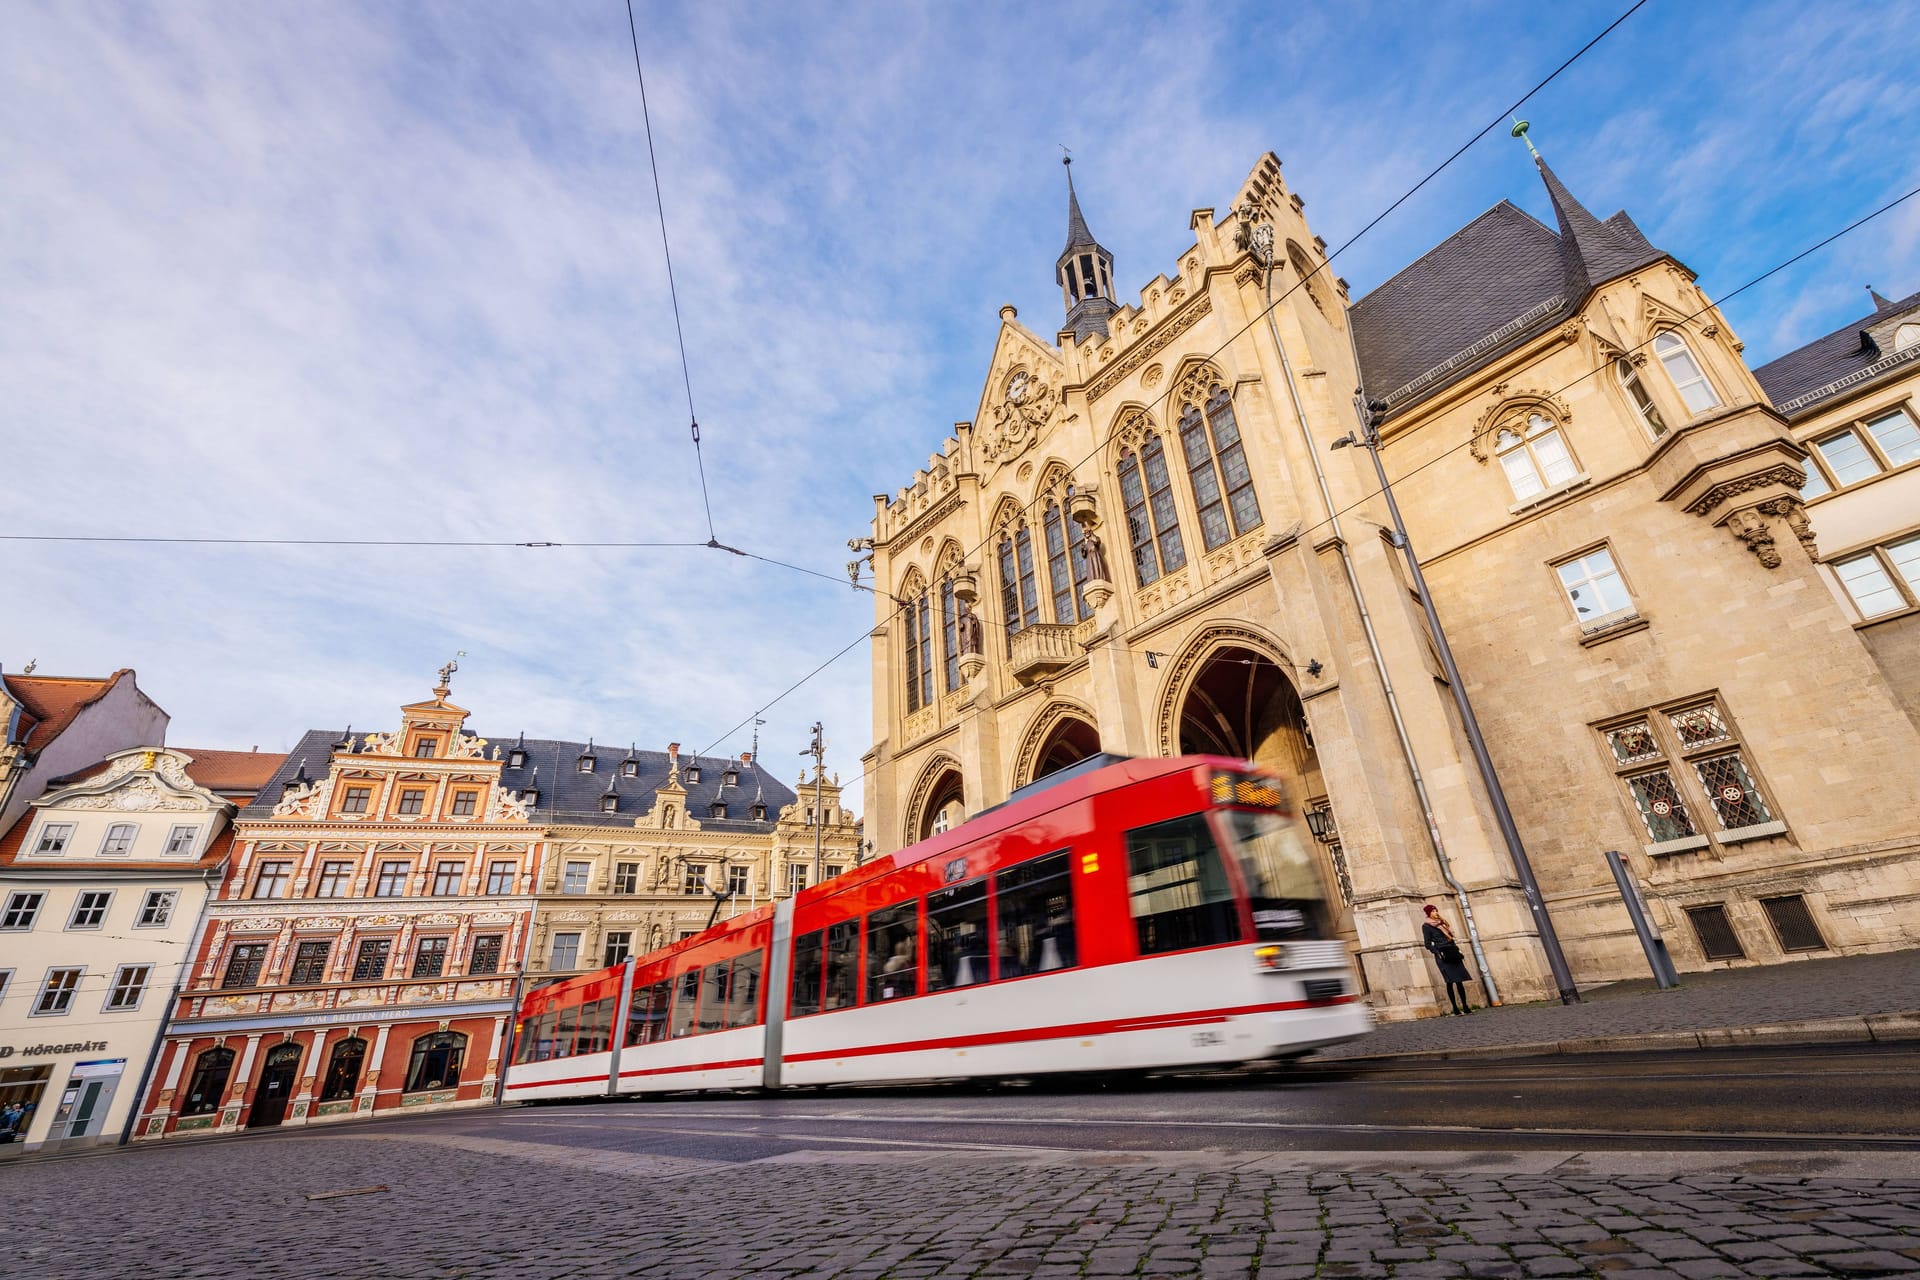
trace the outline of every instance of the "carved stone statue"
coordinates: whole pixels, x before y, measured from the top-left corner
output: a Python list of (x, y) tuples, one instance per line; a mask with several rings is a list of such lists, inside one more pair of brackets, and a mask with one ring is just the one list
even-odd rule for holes
[(963, 606), (959, 611), (956, 623), (956, 628), (960, 654), (977, 655), (983, 652), (982, 627), (978, 616), (969, 608)]
[(1103, 544), (1097, 533), (1089, 530), (1085, 533), (1081, 551), (1088, 579), (1111, 581), (1111, 573), (1105, 556)]

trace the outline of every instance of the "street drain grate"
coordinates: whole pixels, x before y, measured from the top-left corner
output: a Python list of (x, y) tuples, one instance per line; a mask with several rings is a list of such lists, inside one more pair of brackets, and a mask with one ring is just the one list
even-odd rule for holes
[(304, 1198), (309, 1201), (317, 1201), (386, 1192), (391, 1188), (385, 1185), (341, 1189), (307, 1194)]

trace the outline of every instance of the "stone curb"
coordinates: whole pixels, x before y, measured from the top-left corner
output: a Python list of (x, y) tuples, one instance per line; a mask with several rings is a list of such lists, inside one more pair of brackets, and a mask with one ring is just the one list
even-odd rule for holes
[(1920, 1010), (1773, 1023), (1568, 1039), (1553, 1041), (1467, 1046), (1327, 1058), (1309, 1057), (1301, 1065), (1322, 1067), (1428, 1061), (1715, 1049), (1762, 1046), (1920, 1041)]

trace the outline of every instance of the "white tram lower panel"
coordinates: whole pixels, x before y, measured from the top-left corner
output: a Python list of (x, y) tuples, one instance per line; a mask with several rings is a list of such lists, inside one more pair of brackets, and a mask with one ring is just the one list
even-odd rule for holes
[(1359, 1001), (1320, 1008), (1260, 1011), (1263, 1006), (1303, 1002), (1305, 980), (1340, 978), (1349, 995), (1353, 986), (1345, 966), (1270, 973), (1256, 970), (1251, 947), (1232, 947), (1054, 973), (791, 1020), (785, 1026), (781, 1083), (798, 1085), (1154, 1068), (1235, 1063), (1297, 1052), (1363, 1035), (1371, 1026), (1371, 1014)]

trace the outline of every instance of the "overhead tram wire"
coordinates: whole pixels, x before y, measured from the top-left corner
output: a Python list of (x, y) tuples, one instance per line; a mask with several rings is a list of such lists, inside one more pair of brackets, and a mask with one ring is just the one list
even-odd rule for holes
[[(1499, 112), (1470, 138), (1338, 247), (1319, 264), (1251, 317), (1208, 354), (1208, 360), (1217, 356), (1299, 289), (1304, 288), (1313, 277), (1331, 266), (1332, 262), (1366, 235), (1494, 129), (1503, 123), (1531, 99), (1620, 26), (1649, 1), (1635, 0), (1630, 6), (1512, 103)], [(856, 640), (767, 704), (751, 714), (756, 716), (787, 696), (858, 644)], [(1117, 421), (1089, 453), (1067, 470), (1070, 476), (1107, 449), (1119, 428)], [(963, 563), (989, 545), (993, 538), (989, 535), (961, 556)], [(888, 598), (896, 600), (893, 614), (863, 635), (863, 640), (880, 626), (884, 626), (906, 606), (889, 594)], [(1170, 385), (1154, 402), (1152, 410), (1160, 410), (1175, 389)], [(1043, 494), (1018, 509), (1023, 518), (1048, 495)], [(718, 741), (723, 742), (748, 722), (743, 720)], [(800, 570), (823, 578), (829, 576), (815, 571)]]
[[(1687, 322), (1696, 319), (1906, 202), (1920, 195), (1920, 187), (1915, 187), (1779, 263), (1684, 317)], [(1355, 501), (1334, 511), (1326, 518), (1302, 529), (1300, 536), (1305, 537), (1380, 496), (1385, 491), (1372, 487)], [(784, 699), (872, 634), (871, 630), (828, 659), (767, 703), (763, 710)], [(1471, 441), (1454, 445), (1390, 482), (1399, 483), (1469, 446)], [(1604, 365), (1580, 375), (1545, 394), (1557, 396), (1599, 373)], [(974, 708), (954, 722), (956, 726), (983, 712)], [(977, 608), (973, 611), (982, 619), (983, 631), (988, 629), (990, 618), (986, 612)], [(864, 770), (852, 782), (862, 782), (875, 771), (877, 764)], [(1651, 345), (1649, 340), (1625, 349), (1628, 354)], [(714, 744), (724, 741), (741, 727), (736, 726)], [(1004, 630), (1004, 620), (992, 625), (995, 630)], [(1119, 646), (1133, 653), (1134, 647), (1123, 642)], [(904, 602), (896, 602), (895, 615), (904, 607)]]
[(0, 533), (0, 541), (27, 542), (218, 545), (229, 546), (291, 546), (393, 548), (493, 548), (676, 549), (707, 548), (711, 543), (698, 541), (598, 541), (418, 539), (365, 539), (254, 537), (211, 537), (142, 535), (23, 534)]
[(672, 264), (663, 192), (660, 181), (648, 107), (632, 0), (627, 1), (631, 42), (643, 113), (643, 121), (658, 212), (663, 251), (690, 419), (690, 428), (709, 535), (706, 547), (734, 551), (717, 540), (705, 474), (700, 430), (694, 404), (686, 342), (677, 297), (677, 289)]

